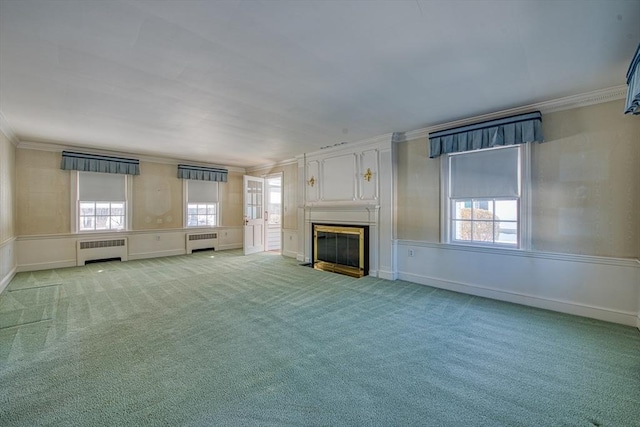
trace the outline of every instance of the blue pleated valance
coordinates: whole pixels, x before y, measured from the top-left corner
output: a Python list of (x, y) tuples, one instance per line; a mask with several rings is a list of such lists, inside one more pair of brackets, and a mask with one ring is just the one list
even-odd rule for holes
[(61, 169), (66, 170), (74, 170), (92, 172), (138, 175), (140, 174), (139, 167), (139, 160), (135, 159), (124, 158), (75, 152), (63, 151), (62, 156)]
[(639, 45), (629, 67), (627, 74), (627, 81), (628, 89), (625, 108), (625, 114), (629, 114), (640, 115), (640, 45)]
[(493, 147), (518, 144), (537, 141), (543, 142), (542, 127), (542, 116), (540, 112), (533, 112), (465, 126), (429, 133), (430, 149), (430, 158), (434, 158), (447, 153), (460, 152)]
[(178, 165), (178, 178), (195, 180), (199, 180), (223, 182), (227, 182), (228, 171), (225, 169), (196, 166), (186, 165)]

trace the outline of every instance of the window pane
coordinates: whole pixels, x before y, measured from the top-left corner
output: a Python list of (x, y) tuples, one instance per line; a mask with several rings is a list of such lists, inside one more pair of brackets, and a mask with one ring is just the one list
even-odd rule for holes
[(496, 242), (501, 243), (510, 244), (514, 244), (514, 245), (518, 243), (518, 229), (517, 222), (507, 222), (504, 221), (497, 223), (496, 230)]
[(197, 210), (199, 215), (206, 215), (207, 213), (207, 206), (205, 205), (197, 205)]
[(193, 215), (197, 214), (197, 205), (195, 204), (189, 204), (188, 207), (188, 215)]
[(206, 218), (206, 225), (209, 226), (215, 226), (215, 215), (207, 215)]
[(473, 220), (493, 220), (493, 200), (486, 201), (488, 200), (475, 200), (473, 203)]
[(473, 240), (483, 242), (493, 242), (494, 230), (493, 231), (494, 223), (491, 221), (473, 221)]
[(188, 226), (197, 226), (198, 224), (198, 219), (197, 215), (189, 215), (188, 218)]
[(85, 215), (91, 216), (95, 215), (95, 203), (91, 202), (81, 202), (80, 205), (80, 215), (86, 216)]
[(80, 219), (80, 229), (81, 231), (90, 230), (94, 230), (95, 228), (95, 217), (91, 216), (81, 216)]
[(467, 201), (456, 201), (454, 204), (454, 214), (453, 219), (471, 219), (471, 200)]
[(124, 203), (111, 203), (111, 215), (123, 216), (124, 214)]
[(95, 229), (98, 230), (104, 230), (109, 229), (109, 216), (96, 216), (95, 219)]
[(517, 200), (496, 200), (495, 204), (495, 208), (496, 220), (502, 220), (517, 221), (518, 213), (518, 205)]
[(207, 214), (210, 215), (215, 215), (216, 213), (216, 205), (214, 204), (211, 204), (207, 205)]
[(124, 216), (111, 216), (110, 219), (110, 228), (113, 229), (120, 229), (124, 228)]
[(96, 215), (105, 215), (105, 216), (110, 214), (110, 203), (96, 203)]
[(471, 241), (471, 221), (453, 221), (452, 229), (454, 233), (454, 240)]

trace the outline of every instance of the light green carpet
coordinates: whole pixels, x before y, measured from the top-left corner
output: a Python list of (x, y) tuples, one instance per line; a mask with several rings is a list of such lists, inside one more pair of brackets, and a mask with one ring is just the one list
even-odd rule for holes
[(0, 297), (0, 426), (73, 425), (308, 425), (559, 426), (640, 426), (640, 334), (637, 329), (464, 295), (404, 282), (391, 282), (369, 277), (355, 279), (298, 266), (295, 261), (267, 253), (244, 257), (238, 251), (197, 253), (193, 255), (18, 274)]

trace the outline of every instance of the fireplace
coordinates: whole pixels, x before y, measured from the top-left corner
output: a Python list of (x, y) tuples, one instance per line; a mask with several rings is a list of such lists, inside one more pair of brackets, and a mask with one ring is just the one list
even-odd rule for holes
[(356, 277), (361, 277), (368, 274), (369, 266), (369, 226), (363, 226), (321, 224), (313, 224), (313, 267), (320, 270), (329, 271)]

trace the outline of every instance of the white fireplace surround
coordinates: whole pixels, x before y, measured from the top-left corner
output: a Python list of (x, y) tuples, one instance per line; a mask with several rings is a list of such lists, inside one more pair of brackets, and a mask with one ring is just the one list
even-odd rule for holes
[[(304, 238), (304, 262), (312, 262), (312, 258), (313, 232), (312, 227), (314, 223), (337, 225), (360, 226), (369, 226), (369, 270), (368, 274), (375, 277), (379, 277), (379, 249), (380, 245), (379, 220), (379, 205), (373, 204), (353, 204), (349, 205), (327, 205), (317, 206), (309, 205), (305, 207), (304, 212), (305, 219)], [(391, 245), (391, 241), (384, 243)]]

